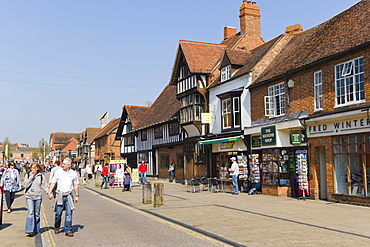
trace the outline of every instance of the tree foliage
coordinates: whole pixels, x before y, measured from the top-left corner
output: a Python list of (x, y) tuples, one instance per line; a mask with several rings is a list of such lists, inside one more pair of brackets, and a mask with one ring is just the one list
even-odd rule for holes
[(50, 147), (46, 141), (45, 141), (43, 137), (39, 142), (38, 147), (37, 147), (33, 150), (32, 157), (34, 159), (38, 159), (43, 161), (50, 152)]
[(2, 151), (4, 152), (4, 156), (7, 158), (10, 158), (12, 154), (11, 145), (9, 138), (10, 137), (6, 137), (4, 140), (3, 145), (3, 149)]

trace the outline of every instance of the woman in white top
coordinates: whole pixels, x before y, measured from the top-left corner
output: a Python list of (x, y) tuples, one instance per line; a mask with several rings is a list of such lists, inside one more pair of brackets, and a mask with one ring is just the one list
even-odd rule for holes
[(120, 164), (116, 170), (115, 175), (119, 188), (121, 186), (123, 189), (123, 183), (124, 171), (121, 166)]

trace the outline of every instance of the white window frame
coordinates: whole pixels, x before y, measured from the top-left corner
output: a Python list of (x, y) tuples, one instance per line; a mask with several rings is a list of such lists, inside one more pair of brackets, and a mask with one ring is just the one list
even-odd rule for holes
[(318, 71), (314, 73), (314, 101), (315, 111), (318, 111), (323, 110), (323, 102), (322, 83), (322, 71)]
[(227, 66), (222, 68), (221, 71), (221, 82), (223, 82), (230, 79), (231, 77), (231, 65), (229, 65)]
[(365, 84), (364, 73), (364, 57), (360, 57), (335, 66), (335, 85), (336, 103), (336, 107), (340, 107), (354, 104), (363, 103), (365, 102), (365, 92), (364, 88)]
[(285, 87), (284, 82), (268, 87), (268, 96), (264, 96), (265, 110), (265, 116), (274, 117), (285, 115)]
[[(221, 102), (222, 119), (222, 128), (224, 129), (228, 129), (232, 127), (230, 124), (230, 126), (226, 126), (227, 121), (225, 121), (226, 116), (229, 115), (230, 118), (232, 114), (231, 103), (231, 99), (229, 98), (226, 99), (223, 99)], [(226, 108), (228, 108), (229, 105), (230, 107), (230, 111)], [(225, 104), (226, 102), (226, 106)]]
[[(239, 128), (241, 124), (241, 120), (240, 105), (240, 97), (233, 97), (233, 110), (232, 108), (233, 114), (233, 122), (234, 128)], [(239, 119), (239, 124), (236, 124), (236, 120)], [(236, 116), (239, 115), (239, 117)]]

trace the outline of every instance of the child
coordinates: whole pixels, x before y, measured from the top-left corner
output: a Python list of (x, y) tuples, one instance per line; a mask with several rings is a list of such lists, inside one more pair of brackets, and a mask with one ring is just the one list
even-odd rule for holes
[(122, 192), (126, 191), (130, 191), (130, 174), (128, 173), (126, 173), (123, 183), (124, 187), (123, 186)]
[(114, 176), (112, 174), (110, 177), (110, 187), (113, 188), (114, 188), (115, 180)]

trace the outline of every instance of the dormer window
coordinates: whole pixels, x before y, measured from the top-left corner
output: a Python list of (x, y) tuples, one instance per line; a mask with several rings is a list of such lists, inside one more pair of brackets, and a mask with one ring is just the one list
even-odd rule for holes
[(221, 82), (223, 82), (230, 79), (231, 77), (231, 65), (229, 65), (221, 69)]

